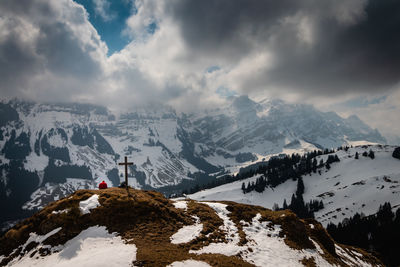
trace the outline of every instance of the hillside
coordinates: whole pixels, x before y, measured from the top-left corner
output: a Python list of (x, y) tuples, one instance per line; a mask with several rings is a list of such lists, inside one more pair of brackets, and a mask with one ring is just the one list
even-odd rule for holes
[(170, 200), (163, 197), (160, 193), (130, 189), (130, 197), (125, 189), (111, 188), (104, 190), (80, 190), (68, 197), (52, 203), (33, 216), (18, 224), (0, 237), (0, 266), (7, 266), (132, 266), (177, 266), (338, 266), (379, 266), (380, 262), (372, 256), (359, 249), (335, 243), (319, 223), (312, 219), (301, 220), (288, 210), (276, 212), (260, 207), (228, 202), (198, 202), (190, 199)]
[(122, 175), (116, 164), (126, 155), (134, 164), (129, 171), (129, 184), (142, 189), (157, 189), (167, 194), (179, 192), (205, 179), (211, 180), (225, 173), (235, 173), (242, 167), (264, 159), (273, 154), (297, 152), (301, 153), (324, 147), (333, 147), (359, 140), (382, 143), (386, 141), (378, 131), (371, 128), (354, 116), (343, 118), (332, 112), (322, 112), (308, 105), (296, 105), (277, 100), (254, 101), (245, 96), (229, 98), (225, 106), (192, 114), (179, 113), (167, 106), (143, 108), (135, 108), (128, 112), (120, 114), (114, 113), (105, 107), (83, 104), (38, 103), (15, 100), (0, 103), (0, 208), (5, 212), (0, 222), (13, 221), (26, 217), (52, 201), (58, 200), (78, 189), (92, 189), (104, 179), (110, 185), (118, 186)]
[[(395, 147), (378, 145), (362, 145), (344, 150), (340, 150), (330, 155), (337, 155), (340, 161), (332, 163), (329, 170), (322, 166), (317, 172), (302, 176), (305, 188), (303, 197), (305, 202), (315, 199), (323, 202), (324, 208), (315, 213), (315, 218), (325, 226), (330, 222), (337, 223), (358, 213), (369, 215), (375, 213), (381, 205), (388, 201), (394, 209), (400, 207), (400, 160), (391, 156)], [(189, 195), (190, 198), (198, 200), (228, 200), (248, 204), (259, 205), (271, 209), (275, 203), (282, 207), (284, 199), (290, 204), (291, 197), (296, 191), (297, 181), (290, 179), (275, 187), (267, 187), (264, 192), (260, 193), (254, 191), (244, 194), (241, 189), (242, 183), (248, 184), (255, 181), (260, 175), (256, 176)], [(361, 155), (370, 150), (374, 151), (375, 158), (365, 157)], [(318, 163), (321, 159), (325, 162), (329, 155), (317, 156)], [(359, 158), (355, 159), (355, 153), (359, 153)]]

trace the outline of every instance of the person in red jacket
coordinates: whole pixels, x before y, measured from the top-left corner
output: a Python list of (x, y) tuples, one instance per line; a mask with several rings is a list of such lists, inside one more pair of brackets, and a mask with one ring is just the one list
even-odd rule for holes
[(99, 189), (107, 189), (107, 183), (104, 181), (102, 181), (99, 185)]

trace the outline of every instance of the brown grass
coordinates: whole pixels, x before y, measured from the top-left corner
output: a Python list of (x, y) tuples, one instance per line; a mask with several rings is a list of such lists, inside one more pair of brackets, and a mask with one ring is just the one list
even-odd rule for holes
[[(63, 244), (91, 226), (98, 225), (105, 225), (110, 232), (117, 232), (129, 243), (135, 244), (137, 248), (135, 266), (165, 266), (175, 261), (180, 261), (191, 259), (204, 261), (213, 266), (254, 266), (242, 260), (239, 256), (227, 256), (219, 254), (204, 254), (198, 255), (189, 253), (190, 250), (197, 250), (213, 242), (226, 242), (225, 237), (226, 233), (219, 228), (224, 223), (210, 206), (189, 199), (187, 211), (175, 208), (171, 200), (164, 198), (162, 194), (155, 192), (130, 189), (129, 195), (125, 189), (115, 188), (110, 188), (105, 190), (80, 190), (68, 197), (52, 203), (30, 218), (18, 224), (0, 238), (0, 255), (10, 255), (1, 262), (0, 266), (4, 266), (11, 260), (19, 255), (32, 251), (44, 255), (50, 251), (42, 250), (36, 252), (35, 248), (37, 244), (31, 243), (25, 251), (18, 249), (11, 255), (12, 251), (25, 243), (31, 232), (43, 235), (58, 227), (63, 226), (60, 231), (47, 239), (45, 243), (53, 246)], [(240, 220), (250, 222), (258, 212), (262, 215), (261, 220), (281, 225), (282, 230), (280, 234), (286, 244), (295, 249), (315, 248), (309, 237), (316, 241), (324, 251), (323, 257), (332, 263), (344, 265), (336, 254), (333, 241), (322, 226), (314, 220), (300, 220), (291, 212), (287, 210), (276, 212), (257, 206), (253, 206), (229, 202), (222, 202), (228, 205), (227, 209), (231, 212), (229, 216), (239, 229), (240, 245), (246, 244), (247, 240)], [(185, 225), (190, 225), (194, 223), (193, 215), (198, 216), (203, 226), (203, 230), (198, 238), (188, 243), (182, 244), (171, 244), (170, 237)], [(99, 201), (101, 205), (89, 214), (81, 215), (79, 208), (79, 202), (88, 198), (94, 194), (99, 194)], [(379, 262), (376, 258), (360, 250), (356, 250), (372, 263)], [(313, 266), (314, 258), (305, 259), (301, 262), (307, 266)], [(53, 214), (52, 211), (58, 211), (68, 209), (68, 213)], [(314, 225), (314, 230), (309, 227), (310, 223)]]
[(316, 265), (314, 257), (306, 258), (306, 257), (302, 259), (301, 262), (304, 266), (309, 267), (317, 267), (317, 265)]

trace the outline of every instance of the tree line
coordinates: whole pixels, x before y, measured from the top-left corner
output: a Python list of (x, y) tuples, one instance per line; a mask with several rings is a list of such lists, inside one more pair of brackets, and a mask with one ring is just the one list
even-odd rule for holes
[(286, 198), (283, 202), (282, 208), (280, 208), (278, 204), (274, 204), (273, 210), (280, 210), (289, 209), (295, 213), (299, 218), (314, 218), (314, 213), (324, 208), (324, 205), (321, 199), (320, 201), (317, 200), (311, 200), (305, 204), (303, 197), (304, 192), (305, 188), (302, 177), (298, 178), (296, 191), (291, 198), (290, 204), (287, 204)]
[(369, 251), (373, 252), (388, 266), (400, 266), (400, 258), (398, 255), (400, 251), (400, 207), (394, 212), (389, 202), (387, 202), (380, 206), (377, 213), (369, 216), (357, 213), (352, 218), (347, 218), (337, 225), (332, 223), (328, 224), (327, 229), (329, 233), (337, 242), (353, 246), (357, 246)]

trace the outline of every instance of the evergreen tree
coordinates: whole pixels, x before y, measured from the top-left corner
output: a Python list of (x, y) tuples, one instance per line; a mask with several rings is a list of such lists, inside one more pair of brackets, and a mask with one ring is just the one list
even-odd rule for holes
[(315, 174), (316, 172), (318, 163), (316, 157), (314, 157), (312, 164), (312, 169)]
[(246, 189), (245, 184), (243, 181), (242, 186), (241, 188), (243, 193), (245, 194), (246, 193)]
[(372, 159), (376, 158), (375, 157), (374, 151), (372, 150), (370, 150), (368, 156)]
[(288, 209), (288, 206), (285, 198), (283, 204), (283, 209)]
[(343, 221), (336, 226), (332, 223), (328, 224), (327, 229), (330, 235), (338, 242), (349, 245), (357, 246), (365, 249), (372, 250), (377, 254), (386, 266), (400, 266), (400, 259), (397, 254), (400, 250), (400, 245), (399, 241), (400, 237), (400, 208), (394, 213), (389, 202), (379, 206), (378, 212), (374, 215), (366, 216), (357, 213), (353, 217), (344, 219)]
[(400, 147), (398, 147), (394, 149), (392, 156), (394, 158), (400, 159)]
[(331, 168), (329, 163), (327, 161), (326, 165), (326, 169), (329, 170)]
[(298, 180), (296, 192), (296, 196), (299, 196), (303, 194), (304, 193), (304, 189), (305, 189), (302, 177), (301, 176)]
[(355, 159), (359, 159), (359, 155), (357, 151), (355, 154)]

